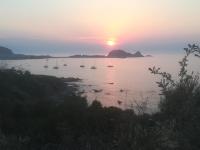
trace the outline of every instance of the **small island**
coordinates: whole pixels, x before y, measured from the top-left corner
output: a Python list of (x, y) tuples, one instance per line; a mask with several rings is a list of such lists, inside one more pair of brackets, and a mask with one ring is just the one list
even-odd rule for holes
[(142, 52), (137, 51), (136, 53), (132, 54), (122, 50), (114, 50), (110, 52), (107, 56), (109, 58), (120, 58), (135, 57), (145, 57), (140, 53)]
[(123, 58), (138, 57), (145, 57), (140, 53), (142, 52), (137, 51), (137, 52), (133, 54), (131, 53), (129, 53), (123, 50), (112, 50), (112, 51), (107, 54), (109, 55), (104, 56), (106, 55), (78, 55), (68, 56), (71, 58)]

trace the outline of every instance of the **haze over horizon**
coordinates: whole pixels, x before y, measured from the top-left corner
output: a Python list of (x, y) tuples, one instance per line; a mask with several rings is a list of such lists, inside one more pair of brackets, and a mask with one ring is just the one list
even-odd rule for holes
[[(156, 53), (179, 53), (185, 45), (189, 43), (198, 43), (200, 38), (200, 32), (199, 28), (200, 24), (200, 1), (198, 0), (161, 0), (144, 0), (140, 1), (132, 0), (100, 0), (83, 0), (85, 1), (77, 0), (58, 0), (0, 0), (0, 45), (13, 49), (15, 53), (36, 54), (106, 54), (113, 49), (124, 49), (133, 52), (138, 50), (147, 54)], [(113, 42), (113, 44), (108, 45), (109, 41)]]

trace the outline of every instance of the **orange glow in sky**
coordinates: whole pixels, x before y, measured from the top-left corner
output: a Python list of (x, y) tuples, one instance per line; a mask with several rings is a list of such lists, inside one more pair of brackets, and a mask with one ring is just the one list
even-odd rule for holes
[[(143, 47), (148, 45), (148, 49), (152, 49), (160, 43), (162, 45), (171, 43), (170, 46), (177, 41), (177, 43), (188, 41), (199, 41), (200, 37), (200, 32), (199, 28), (200, 24), (200, 17), (196, 14), (200, 14), (200, 0), (175, 0), (144, 0), (140, 1), (134, 0), (76, 0), (62, 0), (58, 1), (54, 0), (19, 0), (7, 0), (3, 0), (3, 4), (0, 5), (0, 38), (6, 39), (7, 43), (3, 45), (12, 45), (12, 43), (16, 43), (14, 48), (24, 49), (24, 39), (30, 41), (27, 47), (31, 47), (35, 50), (35, 46), (42, 42), (50, 42), (55, 44), (56, 50), (59, 46), (65, 49), (68, 47), (77, 47), (73, 49), (96, 49), (101, 50), (106, 47), (114, 48), (115, 47), (130, 47), (131, 49), (138, 45), (138, 47)], [(52, 46), (47, 46), (47, 49), (52, 49)], [(66, 45), (64, 48), (59, 43)], [(44, 49), (40, 45), (38, 49)], [(9, 39), (15, 39), (14, 42)]]

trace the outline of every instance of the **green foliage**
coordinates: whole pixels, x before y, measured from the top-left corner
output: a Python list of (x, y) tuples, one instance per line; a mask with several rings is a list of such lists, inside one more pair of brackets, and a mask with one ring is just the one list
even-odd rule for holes
[(180, 70), (178, 74), (179, 78), (177, 81), (174, 81), (169, 73), (161, 72), (159, 67), (158, 69), (154, 67), (149, 69), (153, 74), (162, 76), (161, 80), (157, 83), (161, 90), (161, 94), (165, 97), (160, 103), (160, 107), (161, 113), (163, 118), (165, 118), (162, 124), (171, 133), (167, 135), (169, 139), (172, 139), (178, 143), (177, 146), (178, 149), (200, 149), (200, 145), (198, 141), (200, 134), (200, 127), (199, 129), (200, 121), (200, 89), (199, 78), (198, 74), (194, 74), (194, 72), (188, 73), (187, 69), (188, 63), (188, 57), (193, 54), (198, 57), (200, 56), (200, 50), (199, 46), (195, 44), (191, 45), (189, 43), (188, 48), (185, 48), (185, 55), (181, 61), (179, 62), (180, 66)]

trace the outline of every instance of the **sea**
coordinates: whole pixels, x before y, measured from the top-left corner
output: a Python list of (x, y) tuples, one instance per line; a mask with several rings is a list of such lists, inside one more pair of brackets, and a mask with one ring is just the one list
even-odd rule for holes
[[(49, 75), (59, 77), (71, 77), (83, 79), (80, 82), (70, 83), (71, 85), (75, 84), (78, 88), (81, 95), (87, 98), (89, 105), (95, 100), (101, 101), (102, 105), (107, 107), (112, 106), (119, 107), (125, 109), (139, 109), (141, 106), (151, 113), (158, 110), (158, 105), (160, 101), (163, 97), (161, 93), (160, 89), (155, 82), (160, 81), (161, 77), (151, 74), (148, 68), (157, 67), (161, 68), (161, 71), (167, 72), (171, 74), (174, 80), (178, 80), (178, 75), (180, 68), (179, 61), (184, 57), (184, 53), (181, 54), (169, 54), (155, 55), (151, 57), (127, 58), (59, 58), (41, 59), (19, 60), (1, 60), (0, 63), (1, 66), (6, 66), (9, 68), (14, 67), (17, 69), (29, 70), (32, 74)], [(193, 71), (198, 74), (200, 71), (200, 59), (195, 57), (191, 56), (188, 63), (188, 73), (191, 73)], [(91, 69), (92, 65), (95, 69)], [(48, 68), (43, 67), (48, 65)], [(59, 68), (55, 69), (55, 66)]]

